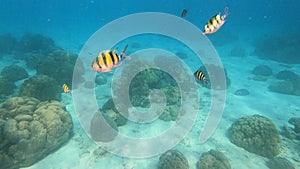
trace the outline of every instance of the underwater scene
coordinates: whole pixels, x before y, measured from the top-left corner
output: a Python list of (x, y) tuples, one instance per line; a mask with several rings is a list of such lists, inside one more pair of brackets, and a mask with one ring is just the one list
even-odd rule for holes
[(0, 169), (72, 169), (248, 169), (293, 169), (300, 168), (300, 30), (299, 0), (260, 0), (244, 1), (222, 0), (142, 0), (76, 0), (70, 1), (48, 0), (1, 0), (0, 7)]

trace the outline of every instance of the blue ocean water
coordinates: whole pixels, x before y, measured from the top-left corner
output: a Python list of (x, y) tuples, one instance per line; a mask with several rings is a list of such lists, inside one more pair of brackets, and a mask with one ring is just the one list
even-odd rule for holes
[[(156, 12), (174, 15), (181, 21), (180, 15), (184, 8), (188, 11), (184, 21), (203, 31), (205, 25), (210, 18), (228, 7), (230, 14), (226, 19), (226, 23), (214, 34), (202, 36), (215, 48), (227, 76), (226, 100), (219, 99), (224, 103), (223, 115), (219, 122), (216, 117), (212, 116), (218, 123), (215, 130), (206, 142), (200, 144), (199, 137), (209, 116), (211, 100), (215, 93), (205, 84), (201, 80), (197, 82), (198, 89), (193, 92), (200, 95), (200, 110), (196, 119), (191, 119), (190, 124), (194, 124), (190, 131), (172, 148), (181, 152), (187, 160), (190, 168), (197, 168), (199, 158), (211, 149), (215, 149), (225, 154), (232, 168), (266, 168), (270, 167), (271, 158), (239, 145), (233, 144), (228, 133), (232, 125), (239, 118), (256, 114), (266, 117), (272, 121), (280, 134), (279, 152), (273, 156), (286, 158), (293, 167), (300, 168), (300, 154), (299, 145), (300, 131), (300, 106), (299, 102), (300, 90), (299, 86), (300, 78), (300, 58), (298, 50), (300, 42), (300, 17), (298, 13), (300, 1), (296, 0), (285, 1), (277, 0), (271, 2), (266, 0), (240, 1), (224, 0), (220, 1), (178, 0), (145, 1), (135, 0), (128, 1), (120, 0), (106, 1), (96, 0), (52, 1), (26, 0), (1, 0), (0, 5), (0, 69), (3, 73), (6, 66), (17, 65), (27, 70), (28, 76), (17, 80), (12, 83), (7, 82), (8, 77), (16, 75), (1, 73), (0, 83), (1, 87), (0, 94), (1, 98), (0, 121), (1, 130), (0, 159), (3, 163), (1, 168), (8, 168), (14, 166), (9, 162), (2, 161), (14, 161), (19, 167), (40, 168), (162, 168), (161, 156), (163, 152), (158, 153), (151, 157), (144, 157), (142, 152), (140, 159), (120, 156), (112, 150), (98, 147), (89, 137), (91, 132), (82, 126), (91, 124), (82, 124), (82, 119), (93, 117), (90, 112), (86, 113), (76, 111), (77, 103), (73, 101), (76, 91), (80, 92), (82, 88), (95, 89), (98, 106), (103, 106), (112, 95), (111, 82), (114, 78), (113, 73), (126, 67), (126, 63), (134, 62), (134, 58), (122, 61), (115, 70), (109, 73), (97, 73), (92, 75), (106, 80), (103, 85), (96, 85), (85, 76), (72, 79), (73, 71), (73, 66), (78, 64), (72, 56), (78, 56), (82, 61), (86, 71), (91, 71), (90, 64), (100, 51), (96, 49), (111, 43), (111, 39), (120, 32), (134, 30), (132, 26), (125, 24), (118, 25), (107, 34), (105, 39), (99, 39), (90, 46), (93, 36), (97, 36), (96, 32), (116, 19), (133, 14), (147, 12)], [(59, 87), (59, 101), (65, 104), (67, 112), (71, 115), (73, 122), (73, 129), (68, 140), (55, 149), (46, 153), (33, 162), (28, 162), (30, 157), (13, 155), (13, 148), (25, 144), (21, 134), (12, 141), (8, 127), (10, 118), (15, 119), (17, 129), (22, 130), (22, 126), (16, 115), (8, 116), (4, 115), (7, 110), (3, 104), (7, 99), (22, 95), (20, 91), (25, 81), (37, 74), (53, 75), (55, 83), (59, 86), (66, 82), (71, 90), (71, 94), (64, 93)], [(155, 48), (166, 50), (179, 57), (188, 68), (189, 75), (205, 64), (204, 60), (198, 59), (197, 55), (209, 55), (206, 50), (194, 51), (187, 45), (176, 39), (162, 35), (147, 33), (126, 38), (111, 46), (110, 50), (115, 50), (120, 54), (125, 45), (128, 44), (127, 56), (144, 49)], [(130, 123), (117, 127), (119, 131), (127, 136), (146, 138), (160, 135), (163, 129), (177, 125), (176, 120), (167, 122), (157, 118), (151, 127), (143, 123)], [(57, 90), (43, 84), (41, 88), (30, 96), (39, 97)], [(166, 58), (158, 58), (158, 62), (162, 63), (167, 67), (174, 68), (174, 72), (178, 72), (178, 66)], [(180, 168), (186, 168), (179, 159), (169, 157), (171, 162), (169, 169), (174, 165)], [(182, 30), (175, 26), (169, 31), (184, 35), (191, 29)], [(214, 73), (203, 71), (208, 80), (214, 80)], [(164, 26), (173, 24), (167, 21), (160, 23), (162, 31)], [(260, 145), (268, 145), (268, 140), (263, 140)], [(146, 151), (148, 147), (144, 145), (138, 149)], [(88, 99), (84, 99), (83, 104), (91, 104)], [(193, 44), (197, 44), (197, 40), (192, 39)], [(164, 147), (162, 142), (157, 148)], [(125, 147), (119, 149), (126, 150), (131, 148)], [(164, 90), (176, 90), (171, 87)], [(32, 150), (30, 146), (23, 149)], [(149, 24), (141, 22), (141, 26)], [(111, 114), (113, 121), (116, 116)], [(10, 84), (12, 88), (6, 89)], [(52, 99), (57, 97), (54, 93)], [(172, 107), (167, 111), (172, 112)], [(172, 92), (175, 96), (177, 91)], [(186, 99), (192, 100), (190, 96)], [(226, 166), (225, 162), (221, 165)]]

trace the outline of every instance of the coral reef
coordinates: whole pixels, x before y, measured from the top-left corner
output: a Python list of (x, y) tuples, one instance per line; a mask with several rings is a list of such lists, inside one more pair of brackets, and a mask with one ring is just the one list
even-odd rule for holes
[(102, 106), (101, 111), (102, 113), (107, 115), (108, 116), (115, 122), (117, 126), (122, 126), (126, 124), (127, 120), (125, 117), (123, 117), (116, 108), (112, 99), (110, 99)]
[(240, 89), (236, 91), (235, 90), (234, 94), (240, 96), (246, 96), (250, 94), (250, 92), (246, 89)]
[(210, 150), (209, 152), (203, 153), (198, 162), (197, 163), (197, 169), (231, 169), (231, 166), (226, 156), (221, 152), (214, 150)]
[(60, 84), (61, 84), (72, 81), (73, 71), (74, 67), (77, 57), (77, 55), (73, 53), (62, 50), (54, 50), (45, 57), (42, 61), (39, 66), (36, 67), (37, 73), (38, 74), (43, 74), (53, 78)]
[(7, 96), (13, 93), (13, 91), (16, 87), (14, 83), (10, 81), (8, 81), (5, 77), (4, 79), (1, 75), (0, 78), (0, 98), (4, 96)]
[(90, 128), (91, 136), (94, 141), (108, 142), (113, 140), (117, 135), (118, 134), (118, 130), (117, 126), (111, 117), (98, 111), (98, 112), (95, 113), (91, 121)]
[(170, 105), (172, 106), (167, 106), (163, 112), (159, 117), (159, 119), (163, 120), (164, 121), (175, 121), (177, 118), (179, 113), (179, 109), (180, 107), (176, 105)]
[(279, 133), (277, 129), (270, 119), (259, 115), (255, 115), (251, 116), (246, 116), (239, 119), (234, 122), (231, 126), (229, 130), (229, 138), (232, 143), (247, 150), (248, 151), (265, 157), (270, 158), (274, 157), (280, 153), (279, 146), (280, 141)]
[(298, 44), (300, 44), (300, 36), (298, 35), (289, 35), (286, 34), (282, 35), (273, 35), (267, 36), (257, 39), (254, 43), (255, 50), (254, 53), (255, 54), (259, 57), (264, 59), (268, 59), (286, 63), (291, 64), (299, 64), (300, 62), (300, 58), (298, 50)]
[(132, 80), (130, 84), (129, 90), (131, 102), (133, 106), (145, 107), (149, 107), (150, 105), (149, 97), (151, 90), (155, 89), (159, 89), (165, 92), (165, 93), (167, 100), (167, 105), (171, 105), (176, 104), (180, 102), (180, 91), (176, 82), (169, 74), (165, 72), (158, 69), (149, 68), (142, 71), (137, 74)]
[(22, 36), (17, 46), (17, 51), (21, 52), (22, 53), (37, 51), (41, 51), (44, 53), (46, 53), (53, 50), (53, 48), (57, 48), (54, 43), (54, 42), (51, 38), (38, 34), (27, 33)]
[(23, 68), (17, 65), (12, 65), (8, 66), (4, 67), (4, 68), (1, 72), (2, 77), (8, 80), (9, 81), (13, 82), (24, 79), (28, 77), (28, 75), (27, 71)]
[(300, 77), (296, 74), (293, 72), (285, 70), (280, 72), (276, 75), (276, 78), (280, 80), (278, 81), (276, 81), (270, 84), (268, 88), (269, 88), (270, 91), (277, 92), (277, 93), (293, 95), (300, 96)]
[(36, 75), (24, 81), (19, 92), (19, 96), (34, 97), (40, 100), (41, 101), (56, 100), (60, 100), (61, 86), (52, 78), (45, 75)]
[(290, 161), (285, 158), (281, 157), (276, 157), (274, 158), (269, 160), (267, 163), (268, 168), (273, 169), (295, 169), (295, 167)]
[(64, 143), (69, 140), (69, 139), (72, 134), (73, 125), (71, 117), (68, 112), (66, 112), (64, 105), (57, 101), (45, 102), (41, 102), (34, 98), (18, 97), (14, 97), (5, 101), (0, 109), (0, 158), (1, 168), (11, 168), (28, 167), (57, 149)]
[(185, 156), (180, 152), (176, 150), (168, 150), (168, 151), (161, 155), (159, 159), (158, 169), (189, 169), (189, 165), (187, 160)]
[(17, 42), (17, 41), (11, 34), (7, 33), (5, 34), (0, 35), (0, 57), (4, 55), (5, 54), (11, 54), (14, 49), (15, 49)]
[(253, 70), (252, 72), (254, 75), (261, 76), (271, 76), (273, 74), (272, 70), (269, 66), (265, 65), (258, 65), (260, 66), (256, 66)]

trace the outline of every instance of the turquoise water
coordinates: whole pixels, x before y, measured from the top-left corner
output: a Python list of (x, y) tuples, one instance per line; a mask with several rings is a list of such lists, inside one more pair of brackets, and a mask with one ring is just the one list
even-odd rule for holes
[[(0, 168), (106, 168), (119, 169), (202, 168), (203, 161), (209, 163), (207, 152), (217, 150), (223, 161), (215, 161), (216, 168), (269, 168), (300, 168), (300, 106), (299, 102), (300, 90), (300, 58), (298, 50), (300, 42), (300, 14), (298, 16), (299, 0), (255, 1), (240, 2), (230, 1), (165, 0), (157, 1), (122, 0), (106, 1), (92, 0), (56, 1), (21, 0), (17, 1), (2, 0), (0, 4), (0, 106)], [(102, 50), (114, 50), (119, 56), (126, 45), (129, 45), (124, 58), (109, 72), (94, 72), (90, 65)], [(226, 22), (215, 34), (201, 35), (204, 27), (211, 17), (221, 12), (221, 16), (226, 6), (231, 14), (226, 18)], [(207, 80), (194, 78), (194, 72), (200, 68)], [(68, 85), (70, 92), (62, 90), (63, 83)], [(188, 11), (184, 18), (180, 18), (183, 8)], [(177, 152), (164, 153), (171, 149)]]

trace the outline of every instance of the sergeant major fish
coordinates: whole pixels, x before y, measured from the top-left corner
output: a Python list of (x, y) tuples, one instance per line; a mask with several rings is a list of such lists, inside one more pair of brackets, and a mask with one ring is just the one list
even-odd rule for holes
[(101, 72), (108, 72), (112, 70), (114, 68), (119, 66), (121, 60), (125, 59), (124, 55), (127, 49), (128, 45), (126, 45), (124, 49), (120, 55), (117, 54), (115, 50), (105, 50), (101, 52), (100, 53), (93, 61), (91, 66), (94, 71)]
[(228, 12), (228, 7), (225, 7), (224, 11), (224, 15), (223, 13), (222, 17), (220, 12), (211, 18), (204, 27), (203, 35), (204, 34), (210, 34), (215, 33), (218, 29), (219, 31), (219, 29), (226, 21), (225, 19), (231, 14), (229, 13)]
[(208, 80), (205, 76), (203, 72), (201, 70), (197, 70), (194, 74), (197, 80), (198, 80), (202, 82), (207, 83), (208, 81)]

